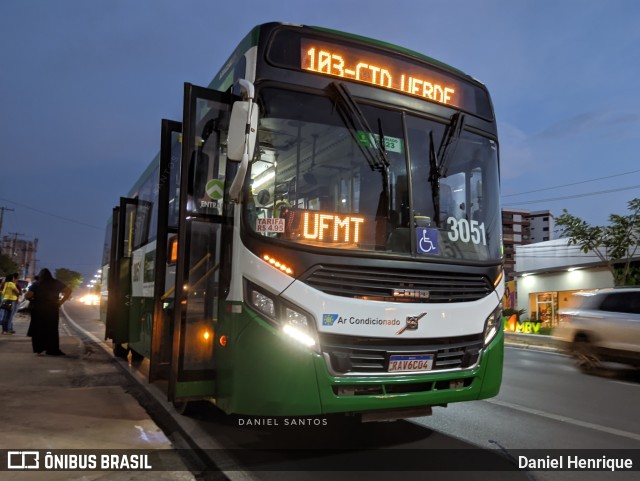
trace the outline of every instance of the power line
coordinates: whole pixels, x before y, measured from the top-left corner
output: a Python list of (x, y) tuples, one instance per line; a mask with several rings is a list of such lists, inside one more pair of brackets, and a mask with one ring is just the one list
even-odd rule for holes
[(614, 189), (572, 195), (550, 198), (517, 202), (507, 204), (510, 206), (533, 204), (563, 200), (580, 198), (589, 196), (600, 195), (635, 189), (640, 188), (640, 184), (632, 186)]
[(501, 196), (504, 198), (532, 193), (533, 193), (567, 187), (591, 182), (613, 178), (627, 175), (640, 172), (640, 168), (639, 170), (630, 171), (624, 173), (607, 176), (571, 183), (550, 187), (528, 191), (511, 194)]
[(7, 199), (0, 197), (0, 200), (16, 205), (35, 212), (69, 222), (99, 230), (103, 230), (103, 228), (80, 221), (55, 214), (48, 212)]

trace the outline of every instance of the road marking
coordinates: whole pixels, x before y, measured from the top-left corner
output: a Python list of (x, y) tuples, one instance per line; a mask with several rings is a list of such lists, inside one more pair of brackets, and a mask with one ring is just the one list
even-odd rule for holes
[(614, 383), (626, 386), (640, 387), (640, 384), (630, 382), (622, 381), (611, 381)]
[[(517, 345), (505, 345), (505, 349), (510, 349), (522, 351), (527, 351), (548, 354), (558, 356), (567, 357), (571, 357), (571, 356), (562, 352), (555, 350), (550, 350), (554, 348), (544, 348), (544, 346), (539, 346)], [(543, 349), (538, 349), (535, 347), (543, 347)]]
[(534, 409), (511, 403), (492, 399), (484, 401), (504, 407), (523, 412), (574, 425), (618, 436), (640, 441), (640, 434), (625, 431), (601, 425), (578, 420), (568, 417), (554, 414), (539, 410)]

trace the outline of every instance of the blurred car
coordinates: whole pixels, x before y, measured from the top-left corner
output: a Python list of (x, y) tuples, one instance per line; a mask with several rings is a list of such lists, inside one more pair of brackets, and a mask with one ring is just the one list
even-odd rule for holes
[(598, 367), (601, 362), (613, 362), (631, 365), (636, 368), (640, 368), (640, 288), (618, 288), (598, 292), (585, 297), (581, 305), (577, 308), (560, 312), (560, 323), (552, 334), (563, 341), (566, 351), (576, 357), (579, 367), (584, 371), (590, 371)]
[(29, 306), (30, 300), (25, 299), (25, 295), (28, 289), (31, 285), (33, 281), (29, 281), (21, 279), (22, 280), (17, 280), (16, 284), (20, 289), (22, 293), (19, 299), (18, 312), (24, 312), (29, 310)]
[(100, 301), (100, 296), (96, 294), (87, 294), (82, 296), (77, 300), (86, 305), (99, 305)]

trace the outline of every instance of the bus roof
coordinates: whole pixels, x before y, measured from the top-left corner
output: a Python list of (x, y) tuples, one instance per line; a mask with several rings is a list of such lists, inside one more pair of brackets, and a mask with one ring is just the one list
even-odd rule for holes
[(240, 42), (234, 51), (220, 69), (216, 75), (209, 84), (208, 88), (221, 91), (225, 91), (231, 86), (233, 74), (232, 67), (243, 54), (253, 46), (257, 45), (260, 40), (260, 35), (265, 27), (270, 27), (275, 28), (280, 26), (313, 30), (318, 32), (330, 34), (380, 47), (383, 49), (390, 50), (431, 64), (460, 76), (464, 77), (476, 83), (483, 84), (463, 71), (424, 54), (394, 44), (364, 36), (318, 26), (314, 26), (281, 22), (270, 22), (255, 26)]

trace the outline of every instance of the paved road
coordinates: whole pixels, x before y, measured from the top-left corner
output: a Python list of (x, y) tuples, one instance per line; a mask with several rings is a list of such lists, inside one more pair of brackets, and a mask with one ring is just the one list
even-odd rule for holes
[[(577, 370), (571, 358), (559, 354), (507, 348), (503, 383), (500, 395), (493, 399), (477, 403), (453, 405), (428, 419), (424, 418), (417, 421), (421, 424), (436, 429), (441, 429), (481, 446), (490, 447), (495, 440), (508, 449), (534, 449), (542, 447), (553, 449), (590, 449), (594, 448), (613, 449), (640, 449), (640, 420), (637, 413), (640, 396), (640, 378), (637, 373), (622, 366), (611, 366), (595, 375), (585, 375)], [(487, 418), (496, 419), (495, 423), (483, 422)]]
[[(638, 473), (578, 472), (467, 472), (458, 470), (473, 457), (484, 458), (501, 467), (509, 455), (517, 457), (523, 449), (627, 449), (640, 450), (640, 421), (635, 413), (640, 399), (640, 379), (635, 372), (615, 367), (593, 376), (580, 373), (568, 357), (553, 353), (506, 348), (503, 388), (499, 396), (490, 400), (451, 405), (447, 408), (434, 408), (434, 416), (391, 423), (352, 424), (335, 417), (305, 420), (303, 426), (294, 426), (280, 419), (277, 426), (247, 426), (248, 418), (226, 416), (207, 403), (199, 404), (187, 422), (189, 431), (209, 448), (217, 446), (227, 459), (228, 477), (232, 479), (328, 479), (361, 479), (365, 474), (368, 479), (423, 479), (436, 473), (426, 473), (424, 465), (436, 464), (444, 470), (435, 476), (439, 479), (551, 480), (555, 481), (639, 479)], [(103, 338), (103, 327), (83, 310), (70, 305), (69, 312), (98, 337)], [(377, 470), (368, 472), (315, 472), (310, 468), (317, 466), (360, 468), (370, 462)], [(261, 455), (258, 465), (270, 471), (247, 469)], [(430, 459), (436, 449), (444, 450)], [(409, 467), (415, 467), (416, 471), (408, 472)], [(308, 426), (319, 422), (320, 426)]]

